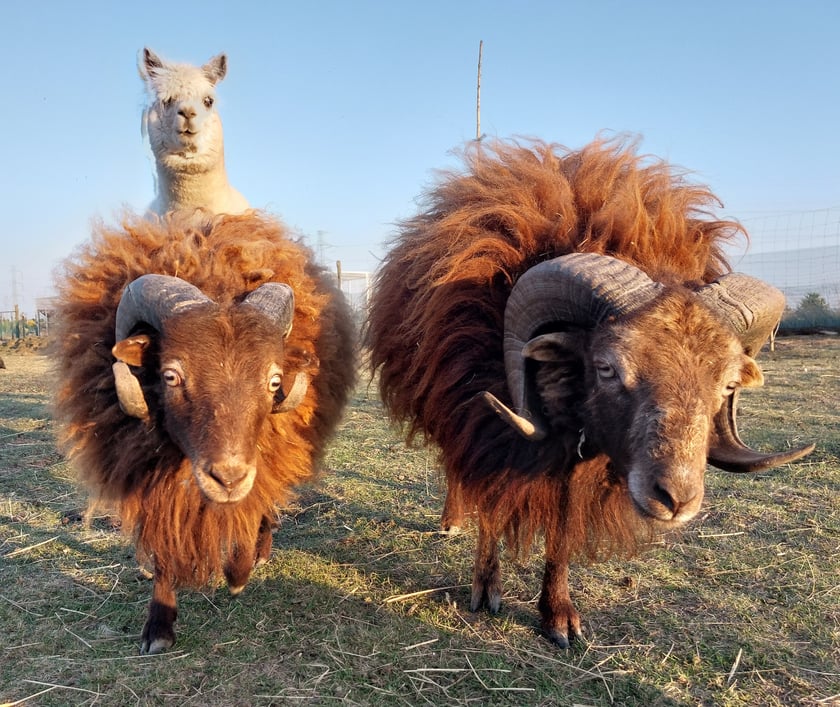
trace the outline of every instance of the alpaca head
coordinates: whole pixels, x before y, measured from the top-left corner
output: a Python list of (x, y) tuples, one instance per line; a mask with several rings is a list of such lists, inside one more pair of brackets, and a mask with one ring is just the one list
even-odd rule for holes
[(223, 159), (223, 138), (221, 121), (215, 107), (215, 85), (226, 76), (227, 63), (226, 54), (219, 54), (200, 67), (187, 64), (166, 62), (148, 48), (143, 48), (138, 66), (140, 74), (149, 92), (150, 102), (143, 115), (142, 127), (144, 134), (148, 134), (152, 150), (159, 165), (171, 171), (199, 173), (212, 169)]

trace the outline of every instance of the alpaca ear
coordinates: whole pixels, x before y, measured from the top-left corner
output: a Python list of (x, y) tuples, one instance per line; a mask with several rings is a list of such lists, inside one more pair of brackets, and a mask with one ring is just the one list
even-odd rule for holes
[(140, 75), (143, 80), (150, 80), (159, 74), (164, 67), (164, 63), (160, 57), (147, 47), (144, 47), (141, 54), (141, 58), (138, 64), (138, 68)]
[(225, 77), (227, 70), (227, 61), (225, 53), (221, 53), (208, 61), (201, 69), (211, 84), (215, 85)]

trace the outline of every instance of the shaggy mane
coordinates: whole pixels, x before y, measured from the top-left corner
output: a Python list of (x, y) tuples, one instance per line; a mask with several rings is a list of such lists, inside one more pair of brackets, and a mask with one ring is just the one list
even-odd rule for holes
[(464, 151), (465, 171), (444, 173), (429, 194), (420, 214), (402, 223), (376, 278), (376, 293), (365, 330), (372, 372), (379, 374), (381, 398), (392, 416), (403, 425), (409, 440), (417, 436), (439, 447), (447, 478), (461, 480), (466, 507), (475, 507), (517, 547), (526, 547), (534, 533), (561, 515), (564, 535), (577, 553), (593, 557), (623, 548), (631, 549), (655, 530), (631, 512), (622, 480), (615, 478), (603, 457), (561, 475), (558, 470), (573, 467), (578, 431), (534, 445), (524, 440), (475, 395), (487, 390), (509, 405), (502, 351), (504, 307), (517, 278), (536, 263), (576, 251), (612, 255), (639, 267), (654, 280), (667, 284), (706, 283), (730, 270), (721, 246), (744, 232), (739, 224), (713, 217), (719, 202), (709, 188), (692, 184), (665, 162), (636, 155), (634, 143), (598, 140), (577, 152), (542, 142), (476, 144)]
[[(56, 414), (61, 424), (60, 441), (94, 498), (117, 507), (126, 532), (135, 538), (139, 553), (167, 559), (167, 571), (178, 585), (200, 586), (221, 573), (226, 554), (241, 547), (251, 551), (262, 515), (272, 516), (297, 485), (310, 480), (342, 411), (355, 375), (354, 337), (346, 304), (324, 270), (311, 264), (311, 253), (272, 218), (253, 213), (196, 219), (193, 212), (149, 221), (126, 215), (119, 229), (97, 224), (92, 240), (67, 261), (57, 279), (61, 305), (57, 313), (57, 382)], [(312, 380), (304, 401), (293, 411), (270, 416), (259, 442), (260, 455), (254, 487), (244, 500), (231, 506), (210, 504), (198, 490), (189, 462), (160, 426), (126, 416), (119, 407), (112, 373), (115, 314), (124, 286), (147, 272), (171, 275), (186, 279), (222, 305), (232, 303), (266, 282), (286, 282), (296, 292), (292, 332), (286, 341), (285, 373), (307, 372)], [(138, 460), (148, 460), (149, 468), (138, 468)]]

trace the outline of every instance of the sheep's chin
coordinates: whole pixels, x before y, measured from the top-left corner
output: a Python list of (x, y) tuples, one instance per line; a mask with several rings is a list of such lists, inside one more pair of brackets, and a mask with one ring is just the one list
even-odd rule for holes
[(631, 496), (633, 506), (637, 513), (646, 521), (652, 523), (663, 531), (678, 528), (684, 525), (688, 522), (696, 515), (696, 511), (687, 513), (683, 512), (679, 513), (675, 516), (671, 516), (670, 511), (665, 511), (663, 507), (658, 504), (652, 504), (650, 500), (646, 500), (640, 503), (637, 499)]

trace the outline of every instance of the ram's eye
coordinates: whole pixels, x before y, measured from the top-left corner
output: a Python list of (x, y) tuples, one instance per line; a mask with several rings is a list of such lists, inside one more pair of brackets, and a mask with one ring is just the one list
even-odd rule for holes
[(174, 387), (178, 386), (182, 384), (182, 378), (180, 374), (175, 369), (171, 368), (167, 368), (162, 371), (162, 376), (165, 383), (169, 386)]
[(615, 377), (616, 373), (615, 368), (609, 363), (605, 361), (598, 361), (595, 363), (595, 367), (598, 377), (602, 379), (609, 379)]
[(278, 373), (271, 376), (268, 385), (269, 392), (275, 393), (281, 388), (282, 382), (282, 375)]
[(214, 102), (214, 98), (211, 96), (206, 96), (203, 101), (205, 107), (209, 109), (213, 106)]

